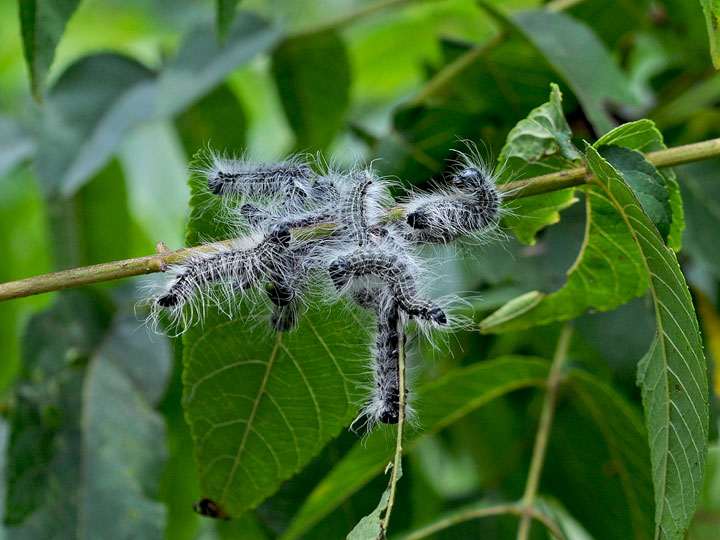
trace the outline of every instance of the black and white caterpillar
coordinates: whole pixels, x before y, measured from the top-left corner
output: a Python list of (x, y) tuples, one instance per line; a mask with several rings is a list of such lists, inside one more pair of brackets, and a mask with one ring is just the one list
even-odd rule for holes
[(164, 311), (179, 332), (202, 320), (208, 305), (214, 305), (232, 318), (240, 302), (261, 302), (270, 308), (269, 326), (279, 334), (297, 329), (308, 301), (320, 307), (343, 296), (363, 310), (372, 311), (376, 317), (370, 395), (360, 415), (368, 426), (397, 423), (400, 417), (400, 354), (407, 332), (457, 326), (457, 316), (448, 317), (450, 304), (439, 304), (423, 295), (427, 285), (419, 248), (425, 244), (446, 243), (465, 237), (477, 237), (493, 229), (499, 218), (502, 199), (491, 170), (476, 159), (465, 159), (452, 176), (452, 185), (432, 193), (411, 197), (402, 204), (407, 213), (402, 220), (392, 219), (389, 184), (368, 168), (356, 168), (344, 174), (301, 158), (293, 158), (274, 164), (258, 164), (213, 153), (198, 171), (209, 194), (219, 195), (204, 200), (220, 202), (205, 208), (221, 208), (215, 218), (242, 238), (201, 250), (167, 269), (168, 281), (150, 300), (152, 321), (157, 322)]

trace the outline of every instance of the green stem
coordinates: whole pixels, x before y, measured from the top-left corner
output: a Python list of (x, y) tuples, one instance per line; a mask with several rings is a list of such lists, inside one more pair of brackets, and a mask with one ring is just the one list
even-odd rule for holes
[(397, 322), (398, 344), (398, 379), (399, 401), (399, 416), (397, 430), (396, 448), (389, 486), (390, 492), (387, 506), (383, 520), (382, 529), (384, 535), (388, 528), (395, 497), (397, 481), (402, 473), (402, 458), (404, 429), (406, 408), (405, 385), (405, 356), (404, 343), (405, 337), (404, 330), (400, 317)]
[(529, 536), (532, 513), (534, 506), (545, 457), (550, 434), (553, 422), (559, 387), (562, 379), (562, 369), (566, 360), (572, 331), (569, 325), (565, 325), (560, 335), (547, 381), (547, 390), (544, 400), (524, 494), (521, 503), (522, 512), (517, 535), (517, 540), (527, 540)]
[[(48, 292), (163, 271), (168, 265), (182, 262), (194, 253), (213, 250), (220, 245), (228, 245), (231, 240), (175, 251), (120, 261), (111, 262), (53, 273), (0, 284), (0, 301), (23, 297)], [(594, 178), (584, 166), (500, 185), (499, 189), (505, 193), (503, 200), (508, 201), (577, 186), (591, 182)], [(645, 157), (658, 168), (668, 167), (712, 158), (720, 156), (720, 138), (648, 153)], [(332, 225), (325, 225), (318, 228), (292, 232), (303, 236), (328, 234), (332, 229)], [(397, 207), (389, 210), (391, 218), (402, 218), (403, 208)]]

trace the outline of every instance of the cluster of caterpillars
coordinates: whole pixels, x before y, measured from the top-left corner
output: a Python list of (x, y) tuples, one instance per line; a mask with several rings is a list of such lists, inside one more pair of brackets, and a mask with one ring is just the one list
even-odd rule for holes
[[(482, 162), (463, 156), (453, 171), (450, 184), (425, 194), (410, 195), (400, 202), (404, 218), (391, 219), (388, 211), (395, 203), (389, 192), (389, 183), (367, 168), (358, 168), (342, 174), (334, 171), (316, 172), (320, 167), (308, 159), (294, 158), (277, 164), (259, 164), (213, 154), (199, 171), (211, 193), (222, 198), (223, 215), (216, 217), (234, 223), (238, 237), (227, 245), (197, 254), (167, 270), (170, 276), (162, 291), (151, 298), (154, 317), (164, 311), (181, 331), (201, 319), (208, 304), (215, 304), (231, 317), (240, 300), (257, 293), (267, 295), (272, 305), (271, 324), (275, 332), (291, 332), (298, 324), (304, 300), (310, 296), (330, 298), (332, 302), (344, 297), (375, 314), (376, 325), (371, 396), (359, 418), (370, 426), (378, 422), (392, 424), (399, 421), (399, 351), (407, 325), (412, 319), (425, 326), (447, 327), (448, 311), (423, 294), (426, 279), (418, 248), (424, 245), (485, 236), (497, 222), (501, 199), (491, 172)], [(298, 230), (327, 225), (328, 233), (315, 235), (297, 234)], [(323, 291), (318, 295), (307, 294), (312, 289)]]

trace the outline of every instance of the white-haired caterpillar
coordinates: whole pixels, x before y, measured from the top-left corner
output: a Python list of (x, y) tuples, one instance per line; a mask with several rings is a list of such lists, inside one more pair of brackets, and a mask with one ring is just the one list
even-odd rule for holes
[(232, 159), (212, 152), (209, 163), (198, 170), (207, 180), (208, 189), (214, 194), (222, 196), (265, 197), (281, 195), (292, 200), (303, 200), (311, 189), (310, 180), (315, 174), (309, 164), (299, 159), (291, 159), (275, 164), (255, 163), (245, 159)]
[(494, 223), (499, 213), (501, 198), (490, 175), (481, 168), (468, 167), (453, 175), (453, 187), (440, 195), (421, 196), (408, 204), (407, 224), (413, 229), (410, 238), (417, 241), (432, 242), (448, 242), (460, 236), (471, 235)]
[(337, 219), (335, 215), (329, 211), (323, 211), (301, 212), (295, 215), (283, 216), (274, 215), (252, 203), (245, 203), (240, 208), (239, 212), (248, 222), (251, 226), (256, 227), (267, 221), (275, 222), (279, 226), (285, 227), (289, 229), (293, 229), (313, 226), (331, 222)]
[[(365, 413), (371, 419), (387, 424), (394, 424), (398, 422), (400, 413), (399, 400), (399, 346), (400, 334), (398, 330), (400, 315), (397, 302), (391, 297), (379, 305), (377, 311), (377, 325), (376, 354), (373, 368), (373, 378), (374, 386), (370, 402), (367, 407)], [(402, 340), (406, 339), (403, 333)]]
[(194, 298), (199, 291), (216, 282), (227, 282), (237, 289), (244, 289), (254, 286), (267, 272), (280, 271), (283, 252), (289, 245), (291, 236), (287, 228), (275, 227), (255, 246), (247, 248), (223, 248), (211, 253), (193, 257), (174, 268), (175, 279), (165, 293), (156, 297), (153, 303), (160, 307), (178, 309)]
[(398, 255), (388, 254), (377, 250), (371, 251), (358, 250), (348, 255), (336, 258), (328, 267), (330, 277), (338, 290), (343, 289), (349, 282), (351, 278), (369, 275), (376, 277), (387, 283), (400, 309), (412, 317), (419, 317), (426, 320), (432, 320), (439, 324), (445, 324), (447, 319), (443, 311), (431, 301), (419, 298), (414, 278), (407, 264), (399, 260)]
[(271, 324), (274, 330), (278, 332), (287, 332), (295, 329), (298, 324), (300, 306), (298, 297), (295, 295), (291, 301), (284, 305), (274, 305), (271, 315)]

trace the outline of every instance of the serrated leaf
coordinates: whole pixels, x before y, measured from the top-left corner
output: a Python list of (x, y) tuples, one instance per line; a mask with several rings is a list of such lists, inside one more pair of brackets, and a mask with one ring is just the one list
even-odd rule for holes
[[(271, 328), (268, 305), (262, 302), (245, 303), (233, 320), (209, 307), (205, 325), (188, 330), (183, 336), (184, 352), (184, 405), (194, 441), (203, 498), (213, 501), (229, 516), (235, 517), (256, 506), (278, 489), (281, 482), (296, 473), (355, 417), (360, 396), (357, 386), (362, 380), (363, 360), (369, 353), (370, 338), (366, 318), (350, 306), (338, 304), (327, 308), (323, 299), (310, 300), (311, 308), (300, 317), (299, 327), (289, 334), (274, 333)], [(220, 198), (211, 194), (200, 178), (192, 177), (191, 218), (188, 224), (187, 242), (191, 245), (203, 238), (225, 238), (233, 232), (226, 222), (216, 219)]]
[(34, 96), (39, 102), (48, 71), (52, 63), (55, 54), (55, 50), (62, 36), (66, 24), (79, 4), (79, 0), (18, 0), (24, 53), (30, 76), (30, 85)]
[(638, 366), (638, 382), (642, 389), (650, 447), (655, 495), (655, 538), (679, 539), (683, 537), (695, 511), (704, 473), (708, 435), (708, 392), (705, 362), (698, 325), (689, 291), (673, 251), (667, 248), (634, 196), (617, 171), (592, 148), (587, 146), (587, 165), (597, 177), (604, 192), (615, 201), (622, 218), (629, 226), (633, 240), (641, 251), (644, 269), (650, 279), (650, 287), (656, 311), (657, 335), (648, 352)]
[(306, 150), (320, 150), (328, 145), (343, 125), (344, 117), (349, 104), (349, 93), (351, 77), (350, 67), (344, 42), (339, 34), (331, 29), (315, 33), (291, 37), (283, 41), (275, 50), (272, 57), (272, 72), (287, 119), (297, 138), (297, 147)]
[(586, 115), (598, 134), (602, 134), (611, 130), (615, 124), (606, 109), (607, 102), (622, 104), (635, 104), (636, 100), (625, 75), (618, 67), (611, 54), (589, 26), (563, 13), (544, 10), (534, 10), (522, 11), (509, 18), (488, 2), (482, 1), (481, 5), (504, 25), (525, 38), (538, 50), (561, 77), (565, 80), (579, 100)]
[(719, 27), (720, 13), (720, 1), (716, 0), (700, 0), (705, 20), (709, 40), (711, 59), (715, 69), (720, 69), (720, 31)]
[(151, 340), (147, 333), (136, 332), (137, 323), (133, 315), (126, 312), (115, 316), (111, 325), (102, 301), (77, 294), (64, 294), (49, 311), (32, 319), (25, 336), (23, 376), (17, 385), (9, 453), (9, 492), (6, 520), (10, 537), (18, 539), (124, 539), (131, 538), (162, 539), (165, 519), (164, 506), (151, 498), (157, 489), (164, 460), (165, 424), (153, 408), (164, 392), (170, 368), (169, 350), (165, 341)]
[[(461, 418), (469, 412), (500, 396), (516, 389), (543, 384), (548, 372), (548, 362), (527, 357), (507, 356), (453, 371), (441, 379), (427, 384), (418, 390), (417, 406), (421, 429), (408, 434), (403, 450), (407, 452), (419, 441)], [(368, 437), (364, 443), (358, 443), (316, 487), (300, 508), (289, 528), (281, 537), (285, 540), (298, 538), (384, 469), (394, 452), (393, 446), (387, 443), (386, 433), (379, 430)]]
[[(510, 302), (480, 322), (481, 330), (489, 332), (503, 332), (522, 329), (579, 316), (589, 308), (605, 311), (613, 309), (642, 294), (647, 288), (648, 278), (643, 266), (640, 252), (630, 233), (629, 225), (617, 217), (620, 211), (614, 201), (598, 186), (585, 187), (587, 215), (586, 233), (580, 253), (568, 273), (567, 283), (557, 292), (547, 295), (536, 291), (525, 294)], [(650, 177), (652, 190), (645, 196), (646, 205), (655, 204), (656, 216), (670, 235), (681, 233), (684, 222), (681, 214), (672, 214), (675, 203), (672, 187), (675, 180), (671, 172), (659, 173), (639, 152), (664, 148), (661, 135), (650, 120), (641, 120), (620, 126), (597, 141), (596, 147), (615, 145), (627, 148), (613, 152), (633, 157), (623, 162), (622, 173), (638, 185), (648, 187), (646, 181)], [(633, 175), (639, 175), (641, 179), (633, 180)], [(667, 219), (673, 219), (668, 228)]]
[[(505, 181), (531, 177), (577, 166), (581, 157), (571, 142), (571, 131), (562, 111), (562, 96), (557, 84), (552, 84), (549, 101), (533, 110), (508, 133), (507, 139), (497, 162), (508, 172), (504, 176)], [(541, 229), (560, 220), (559, 211), (576, 202), (573, 189), (567, 189), (519, 200), (512, 205), (512, 214), (506, 218), (507, 225), (511, 227), (520, 241), (530, 244), (535, 243), (535, 234)]]
[(216, 0), (216, 24), (218, 36), (220, 40), (224, 40), (230, 27), (231, 26), (235, 16), (237, 7), (239, 0)]

